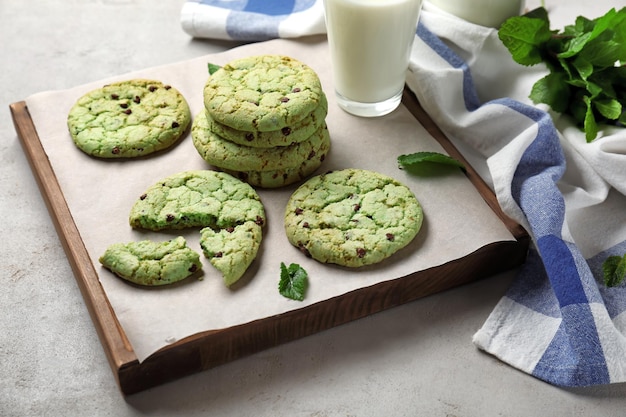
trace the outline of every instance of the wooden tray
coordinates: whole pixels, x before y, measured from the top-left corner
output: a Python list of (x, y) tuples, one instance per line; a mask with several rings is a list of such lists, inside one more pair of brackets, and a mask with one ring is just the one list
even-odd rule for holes
[(404, 104), (426, 129), (450, 155), (464, 162), (467, 168), (466, 175), (489, 206), (511, 232), (516, 241), (497, 242), (483, 247), (463, 258), (401, 278), (360, 289), (293, 311), (221, 330), (198, 333), (163, 348), (140, 363), (113, 310), (82, 240), (51, 166), (24, 101), (10, 104), (14, 125), (46, 203), (103, 346), (116, 379), (123, 394), (128, 395), (197, 372), (206, 370), (253, 353), (327, 329), (432, 294), (464, 284), (517, 266), (524, 262), (529, 244), (529, 236), (523, 228), (503, 214), (492, 191), (422, 109), (412, 92), (406, 89), (403, 99)]

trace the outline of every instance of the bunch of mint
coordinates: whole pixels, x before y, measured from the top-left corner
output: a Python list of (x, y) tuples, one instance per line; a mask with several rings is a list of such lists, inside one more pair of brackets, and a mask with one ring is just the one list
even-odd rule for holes
[(598, 136), (598, 124), (609, 123), (625, 126), (626, 119), (626, 7), (618, 11), (612, 9), (602, 17), (592, 20), (579, 16), (574, 25), (566, 26), (561, 33), (550, 29), (548, 14), (545, 8), (541, 7), (524, 15), (510, 18), (499, 29), (499, 37), (517, 63), (527, 66), (545, 63), (550, 73), (535, 83), (529, 97), (535, 104), (542, 103), (549, 105), (554, 111), (572, 116), (577, 124), (584, 130), (587, 142), (593, 141)]

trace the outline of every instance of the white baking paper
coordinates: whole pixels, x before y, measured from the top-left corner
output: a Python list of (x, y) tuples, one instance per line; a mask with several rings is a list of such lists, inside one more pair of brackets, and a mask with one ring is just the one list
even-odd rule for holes
[[(460, 170), (439, 176), (415, 177), (398, 168), (397, 155), (420, 151), (444, 151), (404, 106), (384, 117), (368, 119), (351, 116), (339, 109), (335, 103), (326, 40), (322, 37), (297, 41), (279, 40), (253, 44), (175, 64), (143, 70), (61, 91), (38, 93), (26, 99), (27, 106), (76, 224), (114, 310), (140, 361), (168, 344), (199, 332), (231, 327), (297, 309), (383, 281), (395, 279), (463, 257), (492, 242), (515, 240), (511, 234), (490, 209)], [(235, 58), (268, 53), (292, 56), (310, 65), (319, 75), (329, 100), (328, 126), (332, 142), (330, 154), (318, 172), (352, 167), (375, 170), (395, 178), (411, 188), (424, 208), (425, 220), (418, 237), (407, 247), (389, 259), (375, 266), (354, 269), (322, 264), (307, 258), (288, 243), (283, 226), (284, 206), (296, 186), (272, 190), (259, 190), (268, 217), (260, 253), (243, 278), (231, 288), (225, 287), (219, 274), (203, 256), (204, 272), (201, 280), (191, 279), (167, 287), (144, 288), (128, 284), (100, 266), (98, 258), (111, 243), (148, 239), (167, 240), (180, 234), (186, 237), (190, 246), (200, 252), (197, 230), (158, 233), (134, 230), (128, 225), (128, 214), (135, 200), (150, 186), (166, 176), (185, 170), (210, 169), (195, 149), (189, 135), (169, 151), (136, 160), (100, 160), (88, 156), (75, 147), (67, 130), (66, 120), (69, 109), (81, 95), (110, 82), (138, 77), (157, 79), (180, 90), (187, 100), (194, 116), (203, 109), (202, 91), (208, 76), (207, 63), (222, 65)], [(310, 287), (303, 302), (286, 299), (278, 293), (280, 262), (301, 264), (309, 273)]]

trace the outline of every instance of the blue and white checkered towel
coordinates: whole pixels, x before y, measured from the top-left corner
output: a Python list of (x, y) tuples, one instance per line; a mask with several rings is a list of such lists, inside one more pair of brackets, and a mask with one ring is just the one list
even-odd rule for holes
[(277, 38), (295, 38), (303, 36), (325, 33), (323, 0), (190, 0), (183, 5), (181, 16), (181, 23), (184, 31), (195, 37), (247, 41), (259, 41)]
[[(626, 284), (607, 289), (602, 282), (601, 265), (606, 256), (626, 254), (626, 129), (605, 126), (599, 139), (588, 145), (582, 132), (565, 117), (550, 113), (547, 108), (533, 105), (527, 98), (532, 84), (546, 73), (541, 67), (526, 68), (515, 64), (498, 38), (495, 30), (471, 24), (440, 12), (425, 3), (412, 54), (407, 83), (428, 113), (492, 186), (504, 211), (528, 229), (534, 244), (527, 262), (512, 286), (474, 337), (475, 345), (522, 371), (555, 385), (571, 387), (626, 382)], [(183, 27), (194, 36), (248, 40), (262, 40), (274, 37), (296, 37), (323, 32), (323, 9), (320, 1), (206, 1), (188, 1), (183, 10)], [(288, 23), (292, 13), (310, 19), (311, 25), (301, 25), (298, 30)], [(260, 17), (257, 26), (249, 24), (253, 16)]]

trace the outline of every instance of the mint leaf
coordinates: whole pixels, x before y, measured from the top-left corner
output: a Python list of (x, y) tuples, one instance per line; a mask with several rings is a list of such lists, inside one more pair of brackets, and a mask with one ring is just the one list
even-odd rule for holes
[(604, 282), (607, 287), (614, 287), (620, 285), (626, 277), (626, 253), (623, 257), (617, 256), (610, 256), (603, 262), (602, 267), (604, 279)]
[(586, 110), (583, 126), (584, 126), (584, 130), (586, 134), (586, 141), (589, 143), (594, 140), (598, 133), (598, 129), (596, 119), (593, 111), (591, 99), (585, 96), (584, 101), (587, 107), (587, 112)]
[(593, 44), (589, 44), (587, 47), (580, 51), (579, 57), (589, 62), (589, 64), (597, 68), (613, 67), (620, 57), (621, 51), (624, 49), (622, 45), (612, 40), (601, 42), (594, 42)]
[(534, 103), (543, 103), (547, 104), (555, 111), (561, 113), (567, 111), (570, 101), (571, 92), (570, 91), (570, 86), (566, 83), (567, 75), (562, 72), (552, 72), (536, 82), (532, 88), (529, 96)]
[(281, 261), (281, 269), (279, 285), (279, 293), (287, 298), (303, 302), (308, 285), (308, 274), (300, 265), (292, 263), (288, 267)]
[(501, 26), (498, 33), (500, 39), (510, 52), (514, 60), (521, 65), (530, 66), (538, 64), (543, 61), (543, 50), (542, 45), (550, 39), (552, 35), (549, 26), (549, 21), (547, 16), (547, 12), (542, 13), (540, 8), (526, 15), (513, 17), (505, 21)]
[(221, 68), (221, 66), (215, 64), (209, 63), (208, 64), (208, 71), (210, 75), (214, 74), (215, 72)]
[(455, 166), (463, 169), (465, 168), (463, 164), (457, 160), (447, 155), (436, 152), (418, 152), (416, 153), (401, 155), (397, 158), (399, 164), (401, 168), (409, 169), (414, 168), (418, 165), (425, 163), (431, 163)]
[(606, 99), (602, 100), (596, 100), (594, 103), (595, 107), (601, 115), (608, 119), (615, 120), (619, 118), (622, 113), (622, 106), (618, 100), (612, 99)]

